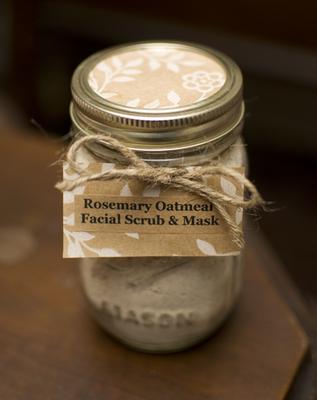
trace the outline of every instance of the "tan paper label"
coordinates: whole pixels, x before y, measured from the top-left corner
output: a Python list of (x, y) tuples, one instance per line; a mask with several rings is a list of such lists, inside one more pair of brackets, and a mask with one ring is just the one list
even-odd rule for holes
[[(216, 209), (213, 204), (195, 195), (171, 189), (148, 185), (136, 179), (127, 180), (92, 181), (83, 186), (76, 187), (72, 192), (64, 192), (64, 257), (109, 257), (182, 256), (210, 256), (234, 254), (238, 254), (239, 250), (233, 242), (227, 225)], [(207, 184), (224, 193), (241, 196), (243, 189), (227, 178), (216, 176), (211, 176), (205, 179)], [(91, 174), (112, 168), (113, 164), (91, 163), (86, 166)], [(242, 209), (231, 206), (226, 208), (237, 224), (242, 224)], [(74, 180), (78, 176), (65, 164), (64, 169), (64, 179)]]
[(149, 197), (142, 197), (138, 196), (128, 197), (97, 195), (79, 195), (75, 197), (75, 229), (80, 231), (109, 232), (125, 232), (129, 230), (137, 231), (141, 233), (181, 234), (196, 233), (209, 233), (213, 226), (213, 233), (225, 233), (225, 229), (223, 221), (219, 217), (212, 204), (190, 195), (180, 193), (177, 197), (171, 196), (167, 198), (161, 197), (157, 199)]

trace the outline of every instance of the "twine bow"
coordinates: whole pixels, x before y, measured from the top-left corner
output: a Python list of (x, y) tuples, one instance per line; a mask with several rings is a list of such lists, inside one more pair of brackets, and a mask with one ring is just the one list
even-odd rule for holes
[[(264, 201), (254, 185), (241, 173), (234, 169), (220, 165), (196, 166), (194, 168), (176, 167), (155, 167), (150, 165), (141, 159), (138, 155), (115, 138), (108, 136), (95, 134), (83, 137), (74, 141), (67, 151), (66, 159), (69, 164), (80, 176), (76, 179), (71, 181), (65, 180), (57, 183), (55, 187), (61, 191), (70, 191), (77, 187), (90, 181), (99, 180), (109, 180), (121, 178), (136, 178), (147, 183), (162, 185), (166, 186), (197, 195), (202, 198), (213, 204), (228, 226), (234, 242), (242, 249), (244, 242), (242, 228), (235, 221), (227, 211), (226, 206), (230, 205), (247, 209), (255, 207), (260, 205), (264, 206)], [(84, 171), (76, 160), (77, 151), (83, 146), (90, 143), (97, 143), (111, 150), (116, 152), (122, 156), (127, 165), (121, 168), (116, 168), (99, 173), (91, 174)], [(233, 179), (237, 184), (243, 186), (248, 194), (247, 198), (228, 195), (212, 188), (203, 182), (203, 178), (211, 175), (219, 175)]]

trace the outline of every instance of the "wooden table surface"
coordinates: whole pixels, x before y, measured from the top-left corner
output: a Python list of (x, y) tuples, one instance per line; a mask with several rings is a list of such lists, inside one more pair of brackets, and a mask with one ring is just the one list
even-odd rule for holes
[[(0, 399), (11, 400), (81, 400), (117, 399), (128, 400), (164, 400), (168, 399), (187, 400), (280, 400), (285, 399), (308, 348), (308, 339), (294, 311), (301, 313), (302, 306), (293, 290), (285, 289), (285, 279), (276, 278), (284, 288), (276, 287), (268, 270), (277, 263), (254, 231), (249, 232), (251, 240), (247, 250), (244, 288), (239, 303), (229, 320), (212, 338), (188, 351), (172, 355), (150, 355), (129, 350), (106, 335), (89, 316), (80, 288), (76, 260), (62, 260), (62, 218), (61, 195), (53, 188), (58, 168), (49, 166), (57, 157), (58, 146), (31, 136), (11, 136), (4, 133), (1, 137), (0, 163), (1, 169), (0, 281)], [(305, 393), (295, 398), (312, 400), (312, 390), (298, 391), (298, 384), (294, 384), (296, 393)]]

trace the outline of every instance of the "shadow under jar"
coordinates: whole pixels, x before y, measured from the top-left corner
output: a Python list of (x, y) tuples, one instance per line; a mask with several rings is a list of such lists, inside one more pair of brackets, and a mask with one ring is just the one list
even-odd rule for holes
[[(144, 160), (153, 166), (192, 166), (217, 162), (229, 167), (246, 167), (246, 158), (241, 136), (244, 112), (241, 72), (235, 63), (226, 56), (212, 49), (190, 43), (168, 42), (141, 42), (111, 48), (96, 54), (85, 60), (75, 71), (72, 82), (73, 101), (71, 107), (74, 134), (82, 135), (101, 134), (111, 135), (133, 150)], [(207, 256), (197, 257), (172, 256), (168, 257), (148, 257), (90, 258), (82, 259), (80, 265), (83, 289), (93, 315), (105, 330), (120, 341), (138, 350), (149, 352), (175, 352), (189, 347), (208, 337), (224, 320), (234, 305), (241, 287), (241, 253), (219, 255), (215, 253)], [(120, 157), (99, 144), (92, 144), (78, 153), (78, 162), (99, 161), (122, 164)], [(186, 240), (186, 234), (178, 239)]]

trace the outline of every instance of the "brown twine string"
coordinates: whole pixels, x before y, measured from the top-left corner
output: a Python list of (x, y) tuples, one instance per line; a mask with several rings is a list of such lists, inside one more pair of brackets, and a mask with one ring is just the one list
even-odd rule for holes
[[(183, 191), (192, 193), (212, 203), (224, 220), (228, 226), (234, 242), (241, 248), (245, 245), (242, 230), (226, 210), (226, 205), (231, 205), (245, 209), (252, 208), (258, 206), (264, 206), (265, 203), (254, 185), (242, 174), (235, 169), (219, 165), (197, 166), (191, 169), (176, 167), (153, 167), (141, 159), (138, 155), (115, 138), (108, 136), (96, 134), (82, 137), (74, 141), (69, 148), (66, 155), (66, 159), (72, 169), (79, 173), (79, 177), (72, 181), (65, 180), (57, 183), (55, 187), (61, 191), (70, 191), (77, 187), (90, 181), (99, 180), (109, 180), (121, 178), (136, 178), (147, 183), (163, 185)], [(116, 168), (103, 172), (92, 174), (87, 174), (76, 161), (76, 155), (78, 150), (83, 146), (91, 142), (99, 144), (107, 148), (120, 154), (129, 166), (122, 168)], [(206, 184), (202, 182), (202, 178), (209, 175), (219, 175), (231, 178), (237, 183), (244, 186), (248, 194), (248, 198), (230, 196), (214, 189)]]

